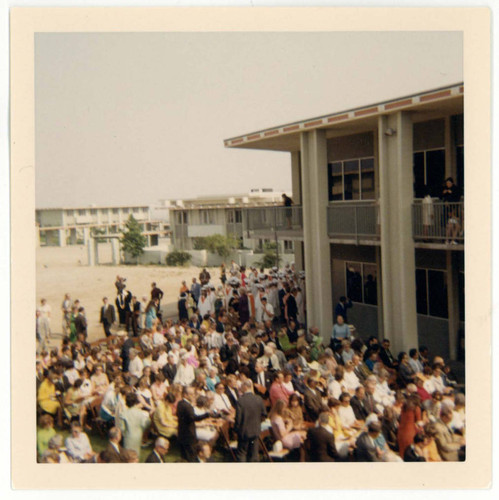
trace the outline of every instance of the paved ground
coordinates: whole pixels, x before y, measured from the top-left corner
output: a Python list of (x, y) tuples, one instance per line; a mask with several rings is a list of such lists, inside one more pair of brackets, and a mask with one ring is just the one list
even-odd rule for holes
[[(127, 288), (141, 300), (142, 296), (150, 297), (151, 282), (155, 281), (165, 294), (162, 303), (162, 311), (167, 316), (177, 316), (177, 302), (181, 281), (186, 280), (189, 284), (193, 277), (199, 277), (200, 269), (196, 267), (175, 268), (155, 265), (139, 266), (119, 266), (105, 265), (90, 267), (86, 265), (87, 260), (86, 247), (73, 246), (69, 247), (42, 247), (37, 249), (36, 276), (36, 288), (37, 306), (42, 298), (46, 298), (52, 309), (52, 331), (60, 334), (62, 330), (61, 304), (65, 293), (69, 293), (74, 301), (77, 297), (86, 309), (89, 339), (93, 341), (104, 336), (102, 327), (99, 323), (99, 316), (102, 297), (107, 296), (114, 302), (116, 295), (115, 281), (118, 274), (127, 278)], [(109, 245), (103, 244), (98, 248), (104, 262), (110, 255)], [(215, 284), (219, 284), (219, 270), (215, 268), (208, 268)]]

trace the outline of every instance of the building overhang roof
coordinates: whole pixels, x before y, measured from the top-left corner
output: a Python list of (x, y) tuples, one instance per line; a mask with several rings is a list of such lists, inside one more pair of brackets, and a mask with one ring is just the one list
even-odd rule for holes
[(283, 151), (291, 152), (300, 150), (300, 133), (317, 129), (325, 130), (328, 138), (355, 134), (375, 130), (378, 125), (378, 117), (402, 111), (414, 112), (413, 121), (418, 122), (425, 121), (442, 116), (453, 114), (459, 114), (463, 112), (463, 103), (464, 89), (463, 82), (445, 87), (431, 90), (378, 103), (295, 122), (223, 140), (225, 147), (236, 148)]

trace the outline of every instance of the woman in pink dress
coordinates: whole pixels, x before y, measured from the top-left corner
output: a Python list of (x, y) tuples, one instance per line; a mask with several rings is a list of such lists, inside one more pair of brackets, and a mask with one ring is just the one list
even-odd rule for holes
[(284, 448), (291, 449), (299, 448), (304, 441), (306, 436), (305, 431), (292, 431), (293, 425), (292, 420), (285, 420), (283, 416), (287, 404), (281, 400), (277, 400), (269, 415), (271, 422), (274, 437), (282, 442)]

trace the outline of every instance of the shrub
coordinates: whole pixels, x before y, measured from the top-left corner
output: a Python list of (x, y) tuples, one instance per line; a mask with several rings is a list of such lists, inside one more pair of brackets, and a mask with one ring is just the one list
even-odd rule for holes
[(166, 259), (166, 264), (169, 266), (183, 266), (187, 265), (190, 261), (192, 257), (190, 253), (183, 251), (179, 250), (175, 250), (167, 254)]

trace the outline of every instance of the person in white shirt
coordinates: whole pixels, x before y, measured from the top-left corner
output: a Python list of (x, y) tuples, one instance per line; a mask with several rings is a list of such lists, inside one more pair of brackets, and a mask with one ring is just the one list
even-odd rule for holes
[(340, 401), (341, 405), (338, 407), (338, 413), (343, 428), (347, 430), (354, 429), (358, 429), (360, 426), (360, 424), (355, 417), (353, 410), (350, 404), (351, 397), (349, 393), (345, 392), (340, 395)]
[(334, 376), (331, 375), (328, 381), (328, 385), (327, 387), (329, 396), (335, 399), (339, 399), (341, 394), (346, 391), (343, 380), (344, 374), (344, 368), (341, 366), (337, 366)]
[(231, 404), (229, 399), (225, 391), (225, 387), (223, 383), (218, 383), (215, 387), (215, 395), (212, 407), (212, 409), (223, 415), (230, 417), (235, 417), (235, 411)]
[(71, 435), (67, 437), (65, 442), (68, 454), (77, 462), (94, 462), (96, 458), (96, 455), (92, 448), (88, 437), (82, 430), (81, 425), (77, 422), (73, 422), (71, 425)]
[(41, 306), (37, 309), (40, 313), (39, 319), (38, 321), (40, 334), (43, 339), (47, 340), (50, 338), (51, 334), (50, 322), (51, 318), (51, 306), (47, 303), (46, 299), (42, 298), (41, 301)]
[(265, 296), (261, 298), (262, 310), (262, 318), (263, 322), (270, 321), (272, 321), (274, 317), (274, 307), (269, 303), (268, 299)]
[(346, 390), (353, 395), (355, 391), (360, 384), (360, 382), (357, 376), (354, 371), (354, 366), (352, 361), (345, 362), (345, 368), (343, 381)]
[(207, 291), (204, 287), (201, 292), (201, 296), (198, 302), (198, 306), (199, 314), (203, 317), (207, 314), (211, 314), (211, 299), (207, 296)]
[(139, 357), (136, 349), (130, 349), (130, 354), (129, 373), (134, 376), (138, 378), (141, 378), (143, 370), (143, 363), (140, 357)]
[(162, 329), (161, 325), (156, 326), (156, 330), (153, 335), (152, 340), (154, 348), (155, 347), (162, 345), (166, 343), (166, 339), (162, 331)]
[(195, 374), (193, 366), (187, 362), (188, 355), (185, 353), (180, 357), (180, 362), (177, 367), (177, 371), (174, 379), (174, 383), (181, 384), (183, 386), (187, 386), (191, 385), (195, 378)]

